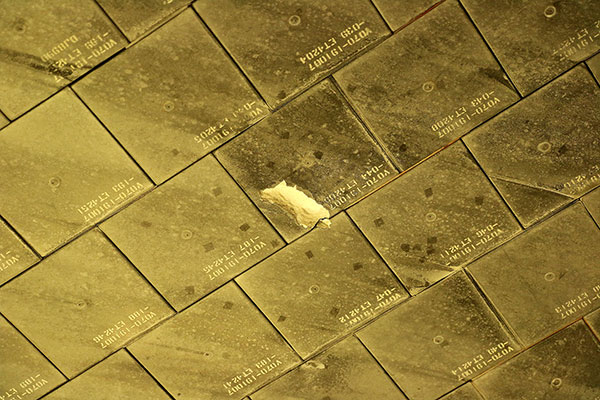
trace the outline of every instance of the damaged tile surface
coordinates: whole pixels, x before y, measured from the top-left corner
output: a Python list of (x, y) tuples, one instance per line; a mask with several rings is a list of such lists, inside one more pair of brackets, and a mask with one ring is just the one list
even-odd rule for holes
[(103, 224), (101, 228), (135, 265), (177, 310), (184, 308), (283, 246), (282, 240), (212, 156), (205, 158)]
[(360, 331), (358, 337), (387, 371), (409, 398), (413, 400), (434, 399), (453, 389), (465, 381), (478, 375), (507, 358), (515, 354), (519, 347), (507, 333), (465, 274), (461, 271), (432, 288), (410, 300)]
[(218, 150), (216, 156), (224, 166), (287, 241), (293, 240), (314, 226), (302, 225), (304, 220), (289, 212), (303, 211), (302, 204), (296, 206), (283, 201), (274, 203), (264, 198), (263, 192), (285, 181), (285, 185), (294, 187), (306, 196), (298, 195), (302, 203), (309, 197), (328, 210), (332, 216), (396, 175), (396, 171), (353, 114), (331, 82), (324, 81), (285, 107), (262, 121)]
[(206, 30), (192, 10), (186, 10), (148, 37), (74, 85), (75, 91), (115, 136), (125, 148), (155, 182), (161, 182), (192, 163), (266, 115), (267, 109), (223, 51)]
[(600, 306), (600, 246), (600, 232), (581, 204), (576, 204), (545, 221), (471, 264), (468, 268), (487, 296), (517, 334), (527, 345), (532, 344), (573, 322)]
[(132, 200), (151, 187), (151, 183), (85, 107), (69, 89), (65, 89), (20, 119), (1, 131), (0, 138), (0, 213), (41, 255), (46, 255), (75, 236)]
[(330, 342), (354, 330), (407, 297), (405, 290), (352, 224), (348, 217), (343, 213), (331, 219), (331, 228), (315, 230), (235, 279), (242, 288), (264, 313), (300, 355), (305, 358)]
[(105, 15), (93, 0), (64, 0), (59, 2), (47, 0), (37, 1), (18, 1), (2, 0), (0, 4), (0, 31), (4, 33), (0, 39), (0, 48), (3, 54), (0, 58), (0, 110), (11, 119), (16, 118), (63, 87), (67, 85), (124, 47), (127, 41)]
[(38, 256), (3, 222), (0, 219), (0, 285), (7, 281), (28, 268), (39, 260)]
[(0, 288), (0, 311), (52, 361), (68, 376), (72, 377), (117, 349), (136, 336), (171, 314), (171, 310), (161, 298), (104, 237), (100, 232), (94, 230), (77, 239), (42, 262), (38, 266)]
[(600, 132), (597, 128), (600, 124), (600, 89), (589, 73), (582, 67), (577, 67), (567, 73), (468, 135), (464, 140), (466, 144), (524, 226), (528, 226), (572, 201), (600, 184)]
[(357, 400), (369, 399), (388, 400), (406, 400), (406, 399), (363, 346), (356, 338), (351, 337), (339, 343), (252, 395), (252, 400), (292, 399), (297, 400), (332, 399)]
[(473, 259), (496, 247), (519, 232), (520, 226), (461, 143), (456, 143), (400, 177), (395, 181), (349, 209), (348, 213), (411, 293), (417, 293)]
[(406, 169), (455, 140), (516, 101), (518, 96), (473, 26), (469, 26), (467, 17), (456, 1), (446, 1), (375, 49), (335, 74), (335, 78), (377, 137), (393, 156), (398, 167)]
[(468, 12), (521, 94), (526, 95), (551, 80), (577, 63), (592, 55), (600, 49), (600, 3), (596, 1), (582, 0), (559, 1), (537, 0), (501, 0), (497, 1), (477, 0), (461, 0)]
[(475, 381), (475, 385), (484, 395), (489, 400), (499, 400), (525, 398), (554, 400), (575, 399), (596, 399), (600, 394), (600, 376), (597, 372), (600, 368), (600, 346), (586, 325), (580, 321), (559, 332), (485, 375)]
[(316, 2), (309, 0), (279, 0), (267, 2), (256, 0), (241, 2), (234, 0), (220, 0), (217, 7), (214, 0), (197, 0), (193, 6), (254, 84), (270, 106), (275, 107), (288, 100), (327, 75), (334, 69), (389, 34), (389, 30), (369, 0), (355, 0), (350, 3), (342, 0), (323, 0)]
[(234, 283), (229, 283), (155, 330), (146, 335), (129, 347), (133, 354), (168, 391), (177, 399), (239, 399), (288, 370), (293, 368), (298, 361), (297, 357), (276, 331), (250, 302)]

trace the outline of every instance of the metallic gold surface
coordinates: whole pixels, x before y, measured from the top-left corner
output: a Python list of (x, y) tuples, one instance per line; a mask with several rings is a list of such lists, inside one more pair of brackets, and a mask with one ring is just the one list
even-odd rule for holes
[(440, 398), (440, 400), (484, 400), (481, 396), (473, 386), (471, 383), (467, 383), (452, 392), (444, 397)]
[(0, 285), (4, 283), (37, 262), (39, 258), (6, 224), (0, 221)]
[(414, 18), (425, 12), (430, 8), (441, 1), (437, 0), (405, 0), (401, 1), (393, 0), (373, 0), (374, 5), (377, 7), (388, 24), (394, 31), (408, 24)]

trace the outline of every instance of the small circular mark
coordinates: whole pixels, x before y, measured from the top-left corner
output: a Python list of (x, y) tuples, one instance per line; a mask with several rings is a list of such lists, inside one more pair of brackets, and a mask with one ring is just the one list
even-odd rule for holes
[(426, 92), (432, 92), (435, 86), (433, 82), (429, 81), (427, 82), (426, 82), (422, 85), (422, 89)]
[(551, 5), (549, 6), (547, 6), (544, 11), (544, 14), (547, 18), (551, 18), (555, 16), (557, 12), (556, 7)]
[(550, 151), (552, 146), (551, 145), (549, 142), (544, 141), (544, 142), (539, 143), (537, 147), (538, 151), (543, 152), (541, 153), (546, 153)]
[(84, 309), (86, 307), (87, 303), (85, 300), (78, 300), (75, 304), (75, 306), (79, 309)]
[(312, 285), (309, 289), (309, 293), (314, 294), (318, 293), (320, 290), (319, 286), (317, 285)]
[(553, 378), (551, 382), (551, 386), (556, 389), (560, 388), (562, 385), (562, 379), (560, 378)]
[(544, 279), (549, 282), (554, 281), (555, 279), (555, 274), (552, 272), (548, 272), (544, 275)]
[(432, 222), (436, 220), (437, 218), (436, 214), (432, 212), (430, 212), (425, 215), (427, 223), (428, 222)]
[(438, 335), (433, 338), (433, 342), (438, 345), (442, 344), (444, 341), (444, 340), (443, 336), (439, 335)]
[(53, 177), (49, 179), (49, 184), (51, 187), (56, 188), (60, 187), (61, 183), (61, 179), (57, 177)]
[(292, 26), (297, 26), (300, 24), (301, 20), (301, 18), (297, 15), (293, 15), (288, 19), (288, 23)]
[(192, 231), (186, 229), (181, 232), (181, 237), (183, 240), (187, 240), (191, 239), (193, 235)]
[(173, 102), (171, 101), (166, 101), (163, 105), (163, 109), (168, 112), (171, 112), (174, 108), (175, 106)]

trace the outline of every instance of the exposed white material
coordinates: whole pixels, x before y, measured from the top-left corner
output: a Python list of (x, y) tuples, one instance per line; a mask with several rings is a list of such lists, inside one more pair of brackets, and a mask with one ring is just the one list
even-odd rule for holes
[(311, 228), (318, 223), (320, 227), (329, 227), (330, 223), (328, 219), (330, 216), (329, 211), (323, 206), (294, 186), (288, 186), (286, 182), (282, 181), (274, 187), (265, 189), (261, 191), (261, 197), (265, 200), (280, 207), (290, 214), (296, 221), (300, 225), (305, 228)]

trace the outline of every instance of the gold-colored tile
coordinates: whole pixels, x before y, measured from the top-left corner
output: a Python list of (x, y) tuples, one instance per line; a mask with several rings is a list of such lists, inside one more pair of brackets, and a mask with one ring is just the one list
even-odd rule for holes
[(24, 243), (18, 237), (4, 222), (0, 221), (0, 285), (4, 283), (21, 272), (28, 268), (39, 260), (38, 256)]
[(284, 243), (254, 206), (213, 157), (208, 156), (101, 225), (101, 228), (132, 262), (166, 298), (174, 308), (180, 310), (234, 277), (281, 247)]
[(463, 382), (486, 371), (493, 366), (515, 354), (519, 347), (506, 332), (465, 274), (461, 271), (405, 303), (357, 333), (361, 340), (411, 400), (434, 399), (458, 386)]
[(314, 230), (237, 278), (238, 283), (303, 358), (307, 357), (332, 341), (350, 332), (406, 298), (407, 294), (388, 268), (364, 239), (345, 214), (340, 214), (332, 219), (330, 228)]
[(282, 400), (286, 399), (303, 400), (328, 399), (361, 400), (367, 399), (390, 400), (407, 400), (358, 340), (353, 337), (349, 337), (260, 390), (252, 395), (252, 400)]
[(442, 400), (484, 400), (471, 383), (467, 383), (445, 396), (439, 399)]
[(411, 293), (417, 293), (451, 273), (461, 266), (489, 251), (520, 232), (518, 223), (498, 195), (462, 144), (458, 142), (437, 154), (347, 211)]
[(62, 374), (33, 346), (0, 315), (0, 399), (4, 400), (25, 399), (37, 399), (66, 380)]
[(151, 183), (85, 107), (69, 89), (64, 90), (3, 130), (0, 136), (0, 213), (41, 255), (46, 255), (150, 188)]
[(587, 64), (594, 75), (599, 82), (600, 82), (600, 53), (587, 61)]
[(241, 2), (234, 0), (221, 0), (216, 3), (210, 0), (195, 1), (194, 6), (204, 20), (254, 84), (270, 106), (280, 105), (329, 74), (337, 67), (388, 35), (389, 30), (370, 1), (356, 0), (349, 2), (342, 0), (323, 0), (316, 2), (309, 0), (280, 0), (268, 1), (256, 0)]
[(600, 188), (597, 188), (590, 193), (584, 196), (582, 199), (585, 206), (597, 223), (600, 225)]
[(335, 74), (335, 78), (371, 128), (375, 135), (389, 151), (401, 169), (406, 169), (463, 135), (515, 102), (519, 98), (511, 84), (456, 0), (445, 2), (406, 28), (397, 33), (384, 43)]
[(600, 49), (600, 3), (596, 1), (582, 0), (574, 0), (563, 2), (544, 0), (491, 1), (484, 0), (463, 0), (461, 1), (519, 91), (525, 96), (583, 60), (592, 55)]
[(468, 268), (493, 304), (526, 345), (532, 344), (573, 322), (600, 306), (600, 248), (595, 244), (600, 243), (600, 232), (581, 204), (576, 204), (527, 231), (513, 240), (471, 264)]
[(504, 364), (475, 380), (474, 384), (488, 400), (525, 399), (563, 400), (568, 399), (597, 399), (600, 395), (600, 346), (590, 331), (583, 322), (578, 322), (557, 333)]
[(386, 21), (394, 31), (407, 24), (413, 19), (426, 11), (441, 0), (404, 0), (400, 2), (396, 0), (373, 0), (373, 2), (379, 10)]
[(479, 128), (464, 138), (466, 144), (524, 226), (528, 226), (587, 192), (600, 184), (600, 133), (597, 128), (600, 124), (600, 89), (587, 70), (579, 66), (559, 78)]
[(52, 361), (70, 378), (122, 346), (136, 336), (172, 314), (171, 310), (155, 291), (106, 239), (99, 231), (93, 230), (68, 245), (43, 261), (34, 268), (0, 288), (0, 311)]
[(124, 47), (128, 43), (94, 1), (86, 0), (40, 1), (10, 1), (6, 0), (1, 3), (0, 30), (3, 34), (0, 40), (3, 55), (0, 59), (0, 108), (10, 119), (14, 119), (63, 87), (67, 85)]
[(136, 400), (166, 400), (170, 398), (135, 360), (123, 350), (120, 351), (101, 362), (50, 394), (45, 399), (51, 400), (80, 400), (84, 399), (103, 400), (119, 399)]
[(597, 337), (600, 339), (600, 309), (591, 313), (585, 317), (585, 320)]
[(330, 81), (324, 81), (218, 150), (216, 156), (288, 242), (313, 228), (314, 224), (302, 226), (297, 216), (281, 206), (262, 199), (261, 192), (285, 181), (285, 185), (293, 186), (328, 210), (329, 214), (334, 215), (397, 174), (395, 170), (344, 101), (341, 95)]
[(74, 89), (140, 165), (155, 182), (162, 182), (265, 116), (268, 110), (225, 53), (214, 40), (193, 11), (188, 9), (149, 36), (74, 85)]
[(234, 283), (229, 283), (128, 347), (134, 355), (163, 386), (177, 399), (240, 399), (291, 368), (298, 363), (298, 358), (275, 330)]

